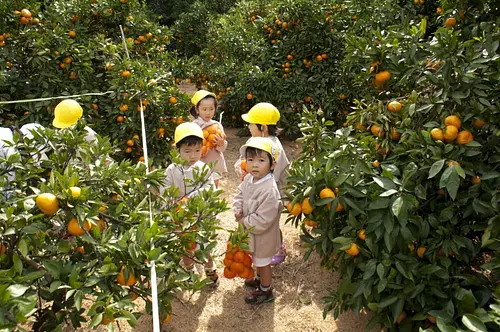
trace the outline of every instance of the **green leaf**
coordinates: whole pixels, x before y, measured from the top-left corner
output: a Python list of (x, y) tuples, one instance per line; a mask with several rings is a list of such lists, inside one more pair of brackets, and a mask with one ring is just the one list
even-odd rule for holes
[(398, 191), (394, 189), (389, 189), (391, 190), (388, 190), (384, 192), (379, 195), (381, 197), (388, 197), (392, 195), (397, 193)]
[(455, 166), (449, 166), (443, 173), (440, 179), (440, 185), (439, 183), (440, 188), (446, 188), (450, 196), (453, 200), (455, 199), (458, 192), (459, 187), (460, 183), (460, 180), (457, 172)]
[(10, 285), (7, 289), (10, 293), (10, 295), (14, 298), (20, 297), (21, 296), (27, 291), (29, 287), (23, 285), (17, 284), (12, 284), (14, 285)]
[(399, 299), (395, 296), (390, 297), (386, 298), (379, 303), (378, 304), (378, 308), (381, 309), (393, 304), (394, 303)]
[(25, 257), (28, 255), (28, 248), (27, 244), (25, 240), (21, 238), (18, 243), (18, 248), (22, 255)]
[(429, 173), (428, 179), (430, 179), (434, 177), (440, 172), (444, 165), (445, 161), (444, 159), (442, 160), (436, 161), (431, 167)]
[(462, 317), (462, 321), (465, 326), (469, 329), (474, 332), (487, 332), (487, 329), (485, 325), (477, 316), (470, 314), (466, 314)]
[(387, 178), (383, 177), (373, 177), (373, 180), (381, 187), (386, 190), (395, 189), (396, 187), (393, 181)]
[(426, 191), (425, 187), (420, 184), (419, 184), (415, 187), (414, 191), (416, 196), (421, 199), (424, 200), (426, 199)]
[(403, 197), (399, 197), (393, 202), (392, 207), (392, 211), (395, 216), (402, 222), (406, 222), (408, 213), (407, 209), (407, 205), (406, 202)]

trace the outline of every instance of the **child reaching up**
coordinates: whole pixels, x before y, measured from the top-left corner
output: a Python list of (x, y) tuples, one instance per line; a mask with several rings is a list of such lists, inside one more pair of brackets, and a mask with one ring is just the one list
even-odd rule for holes
[[(210, 172), (204, 182), (198, 187), (193, 187), (194, 172), (198, 172), (201, 174), (205, 164), (200, 160), (202, 151), (203, 132), (199, 126), (193, 123), (182, 123), (176, 127), (174, 137), (176, 148), (179, 150), (180, 158), (186, 162), (184, 165), (172, 163), (167, 167), (164, 185), (160, 187), (160, 193), (162, 197), (166, 189), (173, 186), (179, 188), (179, 194), (177, 198), (179, 200), (197, 195), (199, 191), (208, 189), (215, 186)], [(207, 277), (212, 283), (208, 285), (215, 288), (218, 284), (218, 275), (213, 263), (212, 255), (209, 255), (208, 261), (205, 265), (205, 273)], [(188, 270), (194, 269), (194, 261), (187, 256), (183, 256), (183, 260), (184, 264)]]
[(250, 304), (259, 304), (273, 301), (272, 276), (271, 262), (274, 255), (279, 251), (281, 240), (279, 222), (282, 205), (277, 185), (273, 175), (273, 170), (276, 165), (276, 161), (279, 155), (278, 149), (271, 139), (262, 137), (255, 137), (248, 140), (246, 144), (239, 150), (246, 159), (248, 173), (238, 188), (238, 192), (233, 201), (232, 207), (237, 222), (241, 223), (246, 229), (250, 229), (249, 246), (253, 259), (253, 263), (256, 268), (256, 278), (244, 281), (246, 286), (254, 287), (256, 291), (245, 297), (245, 301)]
[(205, 90), (198, 90), (193, 96), (191, 100), (193, 105), (190, 111), (190, 113), (194, 119), (193, 123), (199, 125), (203, 131), (204, 137), (202, 156), (201, 161), (206, 163), (211, 162), (215, 163), (214, 170), (214, 180), (217, 187), (219, 182), (223, 175), (223, 174), (227, 172), (227, 168), (223, 153), (227, 147), (227, 143), (222, 125), (217, 121), (213, 119), (218, 105), (215, 94), (209, 92)]

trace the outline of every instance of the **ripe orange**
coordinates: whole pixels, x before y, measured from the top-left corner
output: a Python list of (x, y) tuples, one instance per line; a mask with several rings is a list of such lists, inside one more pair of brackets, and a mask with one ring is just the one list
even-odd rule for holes
[(433, 128), (430, 133), (433, 139), (436, 140), (444, 140), (444, 138), (443, 131), (439, 128)]
[(373, 167), (377, 168), (380, 167), (380, 162), (377, 160), (376, 160), (372, 163)]
[(75, 236), (80, 236), (84, 234), (85, 234), (85, 230), (89, 231), (91, 228), (91, 223), (86, 220), (84, 223), (84, 229), (80, 227), (80, 226), (77, 219), (76, 218), (72, 218), (69, 222), (67, 226), (68, 233)]
[(122, 266), (120, 271), (116, 279), (117, 283), (123, 286), (131, 286), (135, 284), (136, 283), (136, 279), (135, 276), (132, 271), (128, 270), (129, 274), (128, 272), (129, 276), (128, 278), (125, 282), (125, 276), (124, 274), (125, 266)]
[(339, 201), (335, 211), (338, 212), (344, 211), (342, 210), (344, 209), (342, 204), (341, 204)]
[(477, 129), (482, 128), (486, 123), (486, 122), (480, 119), (475, 119), (472, 124), (473, 127)]
[(308, 103), (311, 102), (311, 97), (308, 96), (304, 98), (304, 101)]
[(417, 255), (419, 258), (423, 258), (424, 255), (427, 249), (424, 247), (419, 247), (417, 250)]
[(72, 61), (71, 57), (67, 57), (64, 59), (64, 63), (69, 64), (73, 63), (72, 62)]
[(454, 126), (458, 129), (460, 129), (461, 125), (461, 121), (459, 117), (455, 115), (451, 115), (451, 116), (446, 117), (444, 122), (446, 126)]
[(246, 171), (244, 172), (248, 172), (247, 169), (247, 162), (244, 158), (244, 160), (242, 160), (240, 165), (242, 170)]
[(446, 27), (451, 28), (449, 27), (454, 27), (456, 24), (456, 19), (454, 17), (450, 17), (448, 18), (447, 18), (444, 24), (445, 26)]
[(445, 139), (447, 143), (453, 142), (457, 137), (458, 135), (458, 128), (452, 125), (449, 125), (445, 127), (444, 138)]
[(98, 110), (99, 108), (100, 107), (96, 104), (92, 104), (92, 108), (95, 110)]
[(224, 269), (224, 277), (230, 279), (234, 278), (236, 275), (230, 268), (226, 266)]
[(247, 100), (252, 100), (253, 99), (253, 95), (250, 93), (249, 92), (246, 96)]
[(478, 176), (474, 176), (471, 181), (473, 184), (480, 184), (481, 180), (482, 179)]
[(129, 109), (128, 105), (124, 104), (120, 106), (119, 109), (119, 110), (123, 112), (128, 110)]
[(21, 15), (26, 18), (30, 18), (32, 17), (32, 13), (27, 9), (22, 9), (21, 11)]
[(173, 96), (169, 98), (169, 100), (170, 104), (174, 104), (177, 103), (177, 98)]
[(366, 230), (365, 229), (361, 229), (358, 233), (358, 237), (359, 239), (364, 240), (366, 239), (366, 235), (365, 234)]
[(242, 263), (234, 262), (233, 262), (230, 267), (230, 270), (236, 274), (237, 275), (241, 274), (245, 269), (245, 267)]
[(436, 13), (439, 15), (441, 15), (443, 12), (443, 8), (439, 7), (436, 9)]
[(401, 110), (402, 106), (403, 105), (399, 102), (397, 101), (391, 101), (387, 106), (388, 110), (392, 112), (399, 112)]
[(234, 254), (233, 259), (234, 262), (243, 263), (245, 259), (245, 255), (242, 251), (238, 251)]
[(131, 147), (127, 147), (125, 150), (126, 153), (131, 153), (133, 151)]
[(364, 131), (366, 130), (366, 126), (365, 125), (361, 123), (357, 123), (356, 125), (356, 129), (360, 131)]
[(125, 119), (123, 116), (118, 116), (116, 119), (117, 122), (119, 123), (123, 123)]
[(291, 215), (298, 216), (302, 211), (301, 204), (299, 203), (295, 203), (292, 208), (292, 202), (289, 202), (287, 205), (287, 209)]
[(304, 224), (310, 227), (311, 227), (315, 228), (318, 227), (318, 223), (315, 221), (308, 219), (304, 219)]
[(65, 69), (66, 67), (67, 66), (63, 63), (60, 63), (59, 66), (61, 69)]
[(232, 260), (227, 257), (225, 257), (223, 261), (224, 266), (229, 267), (232, 265), (233, 261), (234, 260)]
[(358, 244), (352, 243), (350, 248), (345, 251), (348, 254), (352, 256), (356, 256), (359, 255), (360, 251), (357, 245)]
[(129, 77), (131, 75), (130, 71), (126, 70), (125, 70), (121, 72), (121, 77)]
[(72, 196), (72, 197), (76, 198), (80, 196), (81, 194), (81, 188), (74, 186), (69, 188), (70, 193)]
[(55, 213), (59, 210), (59, 206), (57, 197), (54, 195), (50, 193), (43, 193), (39, 195), (38, 195), (36, 199), (36, 204), (41, 211), (45, 214), (47, 215), (51, 215)]
[(375, 75), (375, 80), (379, 82), (384, 83), (390, 79), (391, 77), (391, 75), (389, 71), (385, 70), (380, 72)]
[(310, 198), (308, 197), (304, 199), (301, 206), (302, 212), (302, 213), (307, 214), (311, 214), (313, 210), (313, 208), (310, 203)]
[(406, 319), (407, 315), (406, 312), (403, 311), (398, 317), (396, 321), (397, 324), (401, 324), (402, 321)]
[(288, 56), (287, 54), (287, 60), (291, 61), (292, 59), (293, 61), (293, 55), (289, 54)]
[(379, 125), (375, 124), (373, 124), (370, 128), (371, 133), (375, 136), (380, 137), (384, 137), (385, 133), (384, 132)]
[(319, 193), (321, 199), (326, 198), (334, 198), (336, 197), (335, 194), (332, 189), (326, 187), (320, 191), (320, 195)]
[(323, 59), (321, 55), (317, 55), (316, 57), (316, 61), (321, 62)]
[(457, 138), (457, 142), (459, 145), (463, 145), (471, 142), (474, 140), (473, 136), (470, 131), (465, 130), (460, 132), (459, 131)]
[(160, 137), (164, 137), (165, 133), (165, 129), (163, 128), (159, 128), (157, 131), (157, 133), (159, 136)]
[(0, 256), (4, 255), (6, 252), (6, 245), (2, 243), (0, 243)]
[(253, 262), (251, 257), (250, 257), (248, 253), (244, 253), (244, 259), (243, 264), (247, 267), (251, 267)]
[(76, 38), (76, 32), (74, 31), (69, 31), (68, 33), (69, 37), (73, 39)]
[(397, 130), (396, 128), (392, 128), (391, 133), (391, 137), (393, 140), (397, 140), (400, 139), (401, 135)]
[(74, 72), (70, 72), (69, 78), (71, 79), (69, 80), (75, 80), (77, 78), (77, 74)]
[(342, 100), (346, 99), (346, 98), (345, 94), (341, 93), (339, 96), (340, 99)]
[(129, 139), (129, 140), (126, 141), (126, 144), (130, 147), (134, 146), (135, 144), (135, 142), (134, 141)]
[(77, 247), (74, 249), (75, 251), (81, 253), (79, 254), (84, 255), (84, 247), (82, 246), (78, 246), (80, 247)]

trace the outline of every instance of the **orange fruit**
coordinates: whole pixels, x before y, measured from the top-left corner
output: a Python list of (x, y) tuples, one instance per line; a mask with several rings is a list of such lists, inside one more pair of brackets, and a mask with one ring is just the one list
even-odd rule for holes
[(122, 266), (118, 275), (116, 279), (117, 283), (123, 286), (131, 286), (135, 284), (136, 283), (136, 279), (135, 276), (132, 271), (129, 270), (128, 272), (129, 276), (127, 280), (125, 282), (125, 276), (124, 274), (125, 266)]
[(471, 142), (474, 140), (473, 136), (470, 131), (465, 130), (460, 132), (459, 132), (456, 139), (458, 144), (461, 145), (463, 145)]
[(427, 249), (424, 247), (419, 247), (417, 250), (417, 255), (419, 258), (423, 258), (424, 255)]
[(69, 37), (73, 39), (76, 38), (76, 32), (74, 31), (69, 31), (68, 33)]
[(251, 257), (250, 257), (248, 253), (245, 253), (244, 255), (244, 259), (243, 264), (248, 267), (251, 267), (253, 262)]
[(451, 115), (451, 116), (446, 117), (444, 122), (446, 126), (454, 126), (458, 129), (460, 129), (461, 125), (461, 121), (459, 117), (455, 115)]
[(335, 194), (332, 189), (326, 187), (320, 191), (320, 198), (334, 198), (336, 197)]
[(136, 143), (132, 140), (130, 139), (126, 141), (126, 144), (130, 147), (134, 146), (135, 144)]
[(293, 55), (289, 54), (288, 56), (287, 54), (287, 60), (291, 61), (292, 59), (293, 61)]
[(130, 153), (134, 150), (130, 147), (127, 147), (125, 150), (126, 153)]
[(223, 261), (224, 266), (229, 267), (232, 265), (233, 262), (234, 261), (228, 258), (226, 256)]
[(435, 140), (439, 140), (443, 141), (444, 139), (444, 137), (442, 129), (438, 128), (433, 128), (430, 133), (433, 139)]
[(472, 124), (473, 127), (477, 129), (482, 128), (486, 123), (486, 122), (480, 119), (475, 119)]
[(374, 165), (372, 166), (376, 168), (380, 167), (380, 162), (378, 160), (374, 160), (376, 161), (373, 161), (372, 165)]
[(96, 104), (92, 104), (92, 108), (95, 110), (98, 110), (99, 108), (100, 107)]
[(205, 139), (207, 139), (210, 133), (208, 133), (210, 132), (206, 129), (203, 130), (203, 135)]
[(375, 124), (370, 127), (370, 129), (371, 133), (375, 136), (380, 137), (384, 137), (385, 135), (384, 131), (383, 131), (379, 125)]
[(315, 228), (318, 227), (318, 223), (315, 221), (308, 219), (304, 219), (304, 224), (310, 227), (311, 227)]
[(304, 98), (304, 101), (308, 103), (311, 102), (311, 97), (308, 96)]
[(298, 216), (302, 211), (301, 204), (299, 203), (295, 203), (292, 208), (292, 202), (289, 202), (287, 205), (287, 209), (291, 215)]
[(364, 240), (366, 239), (366, 235), (365, 234), (366, 230), (365, 229), (361, 229), (358, 233), (358, 237), (359, 239)]
[(226, 266), (224, 269), (224, 277), (230, 279), (234, 278), (236, 275), (230, 268)]
[(322, 56), (321, 55), (317, 55), (316, 58), (317, 61), (320, 62), (323, 60)]
[(389, 71), (385, 70), (380, 72), (375, 75), (375, 80), (381, 83), (385, 83), (387, 81), (391, 78), (391, 75)]
[(208, 148), (207, 146), (203, 146), (202, 149), (202, 156), (205, 156), (208, 152)]
[(241, 251), (239, 251), (234, 254), (233, 259), (234, 262), (243, 263), (245, 258), (245, 254)]
[(403, 311), (398, 317), (396, 321), (397, 324), (401, 324), (402, 321), (406, 319), (407, 315), (406, 312)]
[(21, 14), (23, 17), (30, 18), (32, 17), (32, 13), (27, 9), (22, 9), (21, 12)]
[(178, 103), (176, 102), (178, 101), (176, 97), (173, 96), (169, 98), (169, 102), (172, 104)]
[(235, 262), (233, 262), (230, 267), (231, 268), (229, 269), (237, 275), (239, 275), (241, 273), (245, 270), (245, 266), (241, 263)]
[(458, 135), (458, 128), (452, 125), (449, 125), (445, 127), (444, 138), (448, 143), (452, 142), (456, 139)]
[(401, 110), (402, 106), (403, 105), (399, 102), (397, 101), (393, 101), (389, 103), (388, 103), (387, 107), (389, 111), (394, 112), (399, 112)]
[(340, 212), (344, 209), (342, 204), (341, 204), (339, 201), (335, 211), (338, 212)]
[(76, 198), (80, 196), (81, 194), (81, 188), (74, 186), (69, 188), (69, 191), (72, 197)]
[(322, 53), (321, 55), (322, 59), (328, 59), (328, 54), (326, 53)]
[(302, 212), (302, 213), (307, 214), (311, 214), (313, 210), (313, 208), (310, 203), (310, 198), (308, 197), (304, 199), (301, 206)]
[(360, 251), (357, 245), (358, 244), (352, 243), (350, 248), (345, 251), (348, 254), (352, 256), (356, 256), (359, 255)]
[(240, 165), (242, 170), (245, 170), (243, 171), (247, 172), (247, 162), (244, 158), (244, 160), (242, 160)]
[(391, 138), (394, 140), (396, 140), (400, 139), (401, 135), (397, 130), (398, 129), (392, 128), (391, 133)]
[(206, 128), (206, 129), (209, 133), (210, 134), (215, 134), (217, 133), (218, 125), (214, 124), (216, 125), (212, 125)]
[(365, 125), (361, 123), (357, 123), (356, 125), (356, 129), (361, 131), (365, 131), (366, 130), (366, 126)]
[(439, 15), (441, 15), (443, 12), (443, 8), (439, 7), (436, 9), (436, 13)]
[(478, 176), (474, 176), (471, 181), (473, 184), (480, 184), (481, 180), (482, 179)]
[(120, 106), (119, 109), (120, 111), (124, 112), (128, 110), (129, 109), (128, 105), (124, 104)]
[(444, 24), (446, 28), (447, 27), (450, 28), (450, 27), (454, 27), (456, 24), (457, 23), (455, 18), (454, 17), (451, 17), (447, 18)]
[(250, 93), (249, 92), (246, 96), (246, 97), (248, 100), (252, 100), (253, 99), (253, 95)]
[(4, 255), (6, 252), (6, 245), (2, 243), (0, 243), (0, 256)]
[(119, 123), (123, 123), (125, 119), (123, 116), (118, 116), (116, 119), (117, 122)]
[(89, 231), (91, 228), (91, 224), (86, 220), (84, 223), (84, 229), (80, 227), (80, 226), (77, 219), (76, 218), (72, 218), (69, 222), (67, 226), (68, 233), (75, 236), (80, 236), (84, 234), (85, 234), (85, 230)]
[(129, 77), (131, 75), (130, 71), (126, 70), (125, 70), (123, 71), (122, 71), (120, 75), (122, 76), (120, 77)]
[(80, 247), (77, 247), (74, 249), (75, 251), (80, 253), (82, 256), (84, 253), (84, 247), (82, 246), (78, 246)]
[(45, 214), (47, 215), (51, 215), (55, 213), (59, 210), (59, 206), (57, 197), (54, 195), (50, 193), (43, 193), (39, 195), (38, 195), (36, 199), (36, 204), (41, 211)]

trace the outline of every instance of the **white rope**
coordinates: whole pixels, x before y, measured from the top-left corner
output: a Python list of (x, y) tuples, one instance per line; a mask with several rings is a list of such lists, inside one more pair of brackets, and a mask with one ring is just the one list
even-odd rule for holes
[(33, 102), (44, 101), (52, 100), (57, 99), (61, 99), (76, 98), (86, 96), (100, 96), (113, 93), (113, 91), (106, 91), (108, 92), (90, 93), (74, 95), (69, 95), (50, 97), (41, 98), (29, 99), (20, 100), (8, 101), (0, 101), (0, 105), (5, 104), (27, 103)]
[[(158, 305), (157, 282), (155, 263), (155, 261), (151, 259), (151, 281), (152, 303), (153, 325), (153, 332), (160, 332), (160, 325)], [(146, 165), (146, 175), (150, 174), (149, 173), (149, 163), (147, 145), (147, 141), (145, 124), (144, 119), (144, 112), (142, 100), (140, 98), (140, 114), (141, 124), (142, 138), (142, 142), (144, 157), (144, 161)], [(152, 208), (151, 199), (151, 194), (149, 191), (148, 195), (149, 201), (149, 211), (150, 225), (152, 228), (153, 224)], [(129, 60), (130, 58), (127, 46), (124, 32), (122, 27), (120, 24), (120, 29), (126, 53)], [(154, 243), (151, 239), (151, 250), (154, 249)]]

